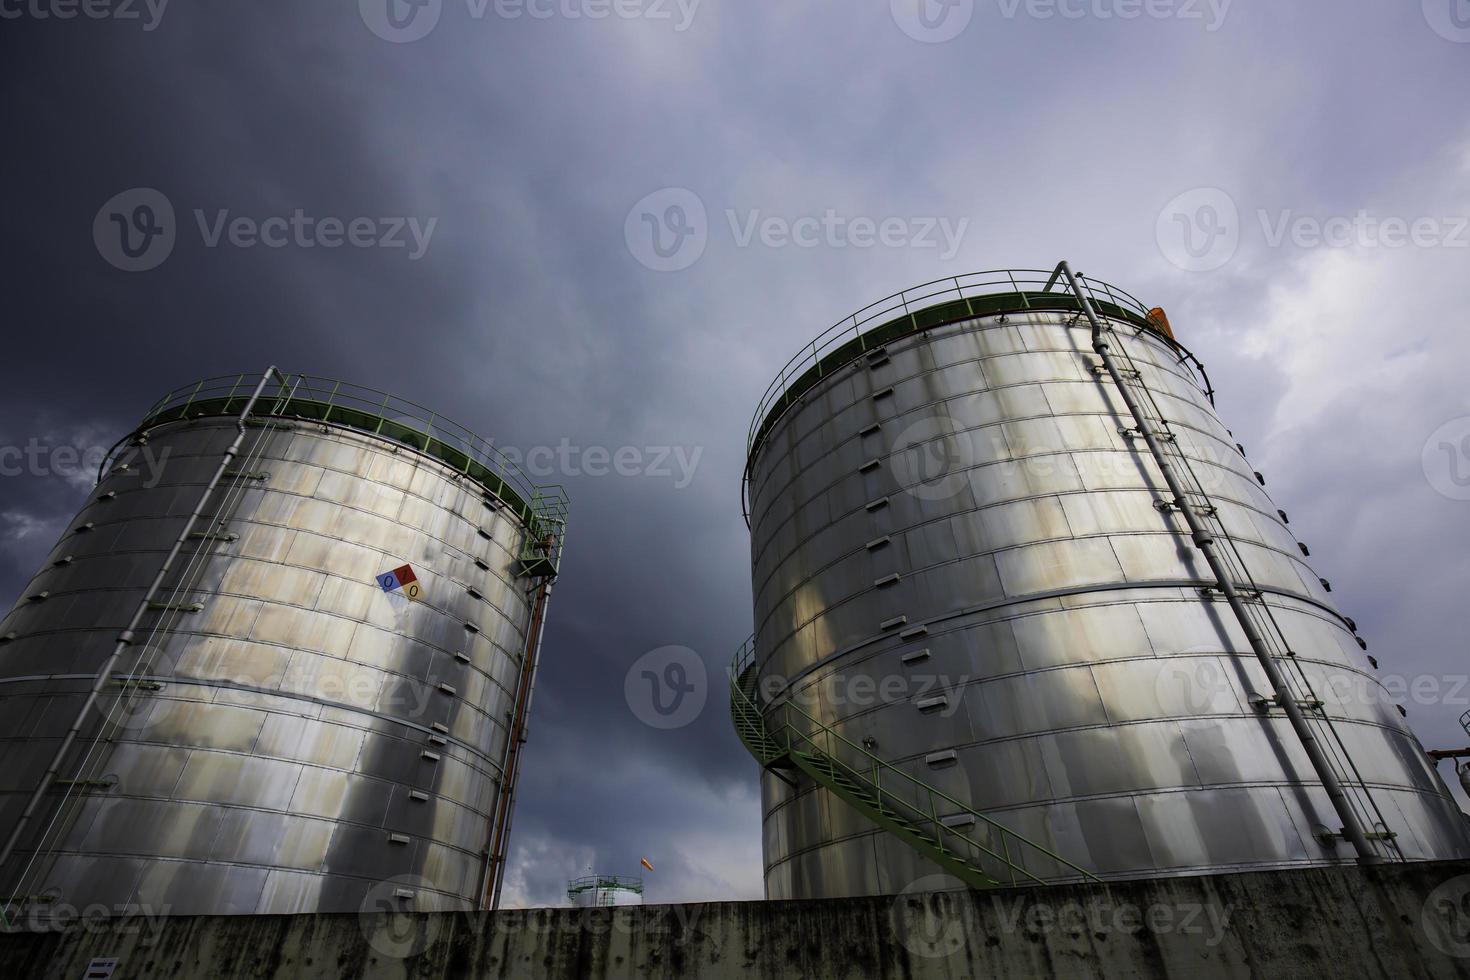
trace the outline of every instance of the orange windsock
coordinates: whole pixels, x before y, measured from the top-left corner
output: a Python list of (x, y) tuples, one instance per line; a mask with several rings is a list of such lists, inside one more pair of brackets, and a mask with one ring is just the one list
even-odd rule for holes
[(641, 866), (645, 868), (650, 872), (655, 871), (653, 866), (646, 857), (640, 860)]
[(1155, 330), (1165, 335), (1171, 339), (1175, 339), (1169, 321), (1165, 312), (1161, 307), (1155, 307), (1149, 311), (1148, 320)]

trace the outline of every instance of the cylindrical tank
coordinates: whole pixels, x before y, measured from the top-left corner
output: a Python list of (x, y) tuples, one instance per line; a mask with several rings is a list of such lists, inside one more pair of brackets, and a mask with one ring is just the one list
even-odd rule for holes
[(568, 898), (574, 907), (583, 908), (643, 905), (643, 879), (639, 877), (593, 874), (569, 881), (567, 891)]
[[(1352, 862), (1333, 808), (1247, 642), (1173, 505), (1154, 459), (1092, 348), (1089, 326), (1072, 296), (1046, 287), (1047, 273), (1008, 271), (943, 280), (877, 303), (839, 324), (793, 359), (767, 393), (752, 424), (746, 479), (755, 604), (754, 669), (767, 719), (782, 703), (797, 702), (829, 732), (1104, 879)], [(1249, 575), (1251, 614), (1273, 619), (1290, 650), (1282, 660), (1316, 696), (1303, 701), (1348, 777), (1374, 842), (1388, 860), (1470, 857), (1464, 820), (1368, 663), (1352, 622), (1341, 615), (1242, 450), (1216, 414), (1203, 367), (1167, 333), (1162, 316), (1101, 281), (1084, 279), (1135, 381), (1147, 388), (1207, 496), (1191, 499), (1219, 521)], [(766, 771), (762, 777), (766, 891), (772, 900), (899, 892), (937, 870), (919, 852), (801, 771)], [(1046, 880), (1076, 880), (1069, 869), (1053, 866)]]
[[(242, 429), (241, 412), (260, 375), (202, 381), (165, 397), (110, 455), (94, 491), (0, 627), (0, 835), (9, 834), (55, 756), (89, 689), (177, 539), (185, 544), (122, 656), (0, 874), (0, 887), (29, 909), (94, 906), (177, 914), (357, 912), (379, 891), (396, 908), (478, 908), (486, 895), (487, 857), (518, 684), (537, 654), (533, 607), (555, 571), (566, 514), (560, 490), (534, 487), (482, 439), (411, 403), (346, 383), (300, 376), (272, 379)], [(190, 534), (184, 526), (217, 471), (221, 479)]]

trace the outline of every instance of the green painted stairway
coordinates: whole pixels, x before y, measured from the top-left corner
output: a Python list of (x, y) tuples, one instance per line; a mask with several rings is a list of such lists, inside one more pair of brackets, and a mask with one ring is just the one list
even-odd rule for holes
[(893, 833), (948, 873), (976, 889), (1063, 880), (1100, 880), (1094, 875), (869, 752), (789, 700), (761, 708), (752, 641), (747, 641), (730, 670), (731, 715), (738, 737), (765, 770), (800, 771), (888, 832)]

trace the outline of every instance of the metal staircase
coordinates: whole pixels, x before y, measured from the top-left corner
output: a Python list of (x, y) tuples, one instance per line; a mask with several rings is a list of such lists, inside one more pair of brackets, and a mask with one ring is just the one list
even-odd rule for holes
[(730, 675), (732, 721), (741, 741), (764, 769), (799, 771), (957, 878), (974, 888), (1100, 878), (882, 759), (844, 737), (790, 700), (761, 705), (752, 637), (736, 656)]

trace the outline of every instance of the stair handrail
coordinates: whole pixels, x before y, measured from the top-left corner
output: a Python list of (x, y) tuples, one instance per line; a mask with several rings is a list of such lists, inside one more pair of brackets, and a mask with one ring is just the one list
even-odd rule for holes
[[(792, 701), (787, 699), (773, 706), (784, 713), (779, 730), (788, 733), (784, 748), (792, 752), (791, 732), (830, 759), (871, 785), (882, 803), (885, 797), (904, 806), (936, 828), (936, 840), (942, 847), (944, 833), (954, 837), (980, 852), (1001, 861), (1011, 872), (1012, 884), (1017, 870), (1040, 885), (1047, 882), (1010, 860), (1009, 839), (1013, 838), (1079, 874), (1086, 880), (1102, 882), (1098, 876), (916, 777), (848, 739)], [(771, 731), (766, 714), (758, 700), (758, 688), (753, 699), (741, 686), (741, 678), (748, 672), (754, 674), (754, 639), (753, 635), (737, 653), (731, 668), (730, 682), (732, 702), (737, 698), (753, 711), (766, 735), (781, 744)], [(934, 803), (936, 798), (952, 805), (961, 813), (973, 816), (1000, 835), (1004, 853), (999, 853), (942, 822)], [(789, 711), (795, 711), (812, 724), (824, 737), (835, 740), (855, 752), (871, 766), (874, 774), (871, 778), (822, 746), (811, 735), (792, 725), (789, 719)], [(884, 788), (877, 776), (886, 770), (929, 796), (929, 812), (917, 804)]]

